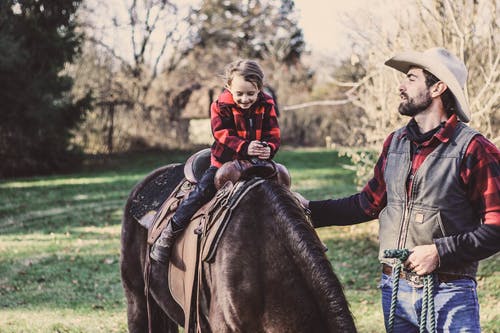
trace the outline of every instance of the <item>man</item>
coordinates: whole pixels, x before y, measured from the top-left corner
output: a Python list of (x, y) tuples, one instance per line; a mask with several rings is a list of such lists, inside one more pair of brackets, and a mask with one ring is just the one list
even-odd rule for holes
[(388, 136), (374, 171), (374, 176), (359, 194), (336, 200), (309, 201), (298, 195), (304, 206), (310, 209), (315, 227), (334, 225), (350, 225), (379, 218), (380, 259), (382, 266), (382, 304), (387, 328), (392, 286), (392, 269), (396, 263), (395, 259), (384, 258), (383, 254), (386, 249), (408, 249), (412, 252), (404, 264), (405, 268), (401, 275), (393, 332), (418, 332), (422, 297), (421, 276), (433, 273), (435, 278), (434, 296), (437, 332), (480, 332), (479, 313), (475, 279), (479, 260), (489, 257), (499, 251), (500, 237), (500, 151), (482, 135), (464, 124), (471, 118), (464, 88), (468, 71), (462, 62), (443, 48), (434, 48), (421, 52), (405, 52), (392, 57), (385, 64), (406, 74), (399, 87), (401, 102), (399, 106), (399, 113), (412, 118), (407, 125)]

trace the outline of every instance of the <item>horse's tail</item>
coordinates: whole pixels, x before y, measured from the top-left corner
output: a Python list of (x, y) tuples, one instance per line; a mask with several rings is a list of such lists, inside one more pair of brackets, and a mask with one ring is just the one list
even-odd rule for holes
[(324, 253), (323, 246), (312, 226), (307, 221), (305, 214), (291, 193), (283, 187), (275, 185), (266, 181), (267, 185), (263, 187), (270, 197), (271, 201), (275, 203), (274, 207), (276, 220), (274, 224), (279, 234), (285, 238), (285, 242), (291, 253), (293, 258), (309, 287), (328, 326), (330, 332), (356, 332), (353, 318), (351, 313), (340, 282), (334, 273), (330, 262)]

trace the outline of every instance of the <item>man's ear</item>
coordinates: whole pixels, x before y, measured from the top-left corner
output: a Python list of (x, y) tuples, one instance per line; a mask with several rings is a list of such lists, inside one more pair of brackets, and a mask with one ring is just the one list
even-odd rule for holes
[(439, 81), (433, 85), (430, 90), (431, 97), (437, 97), (443, 94), (448, 88), (448, 87), (443, 81)]

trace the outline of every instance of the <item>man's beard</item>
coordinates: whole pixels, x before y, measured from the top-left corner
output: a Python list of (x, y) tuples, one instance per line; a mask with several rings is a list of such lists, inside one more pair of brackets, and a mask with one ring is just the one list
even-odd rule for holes
[(432, 103), (432, 99), (430, 95), (429, 91), (425, 91), (425, 93), (421, 94), (415, 98), (409, 98), (408, 94), (402, 93), (406, 97), (406, 101), (402, 101), (399, 106), (398, 110), (400, 114), (412, 117), (427, 109)]

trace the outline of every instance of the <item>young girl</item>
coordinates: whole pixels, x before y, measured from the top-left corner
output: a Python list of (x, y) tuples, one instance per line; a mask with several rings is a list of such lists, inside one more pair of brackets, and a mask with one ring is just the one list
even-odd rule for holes
[(153, 246), (151, 253), (151, 258), (164, 264), (168, 261), (171, 248), (178, 234), (186, 228), (195, 212), (211, 199), (215, 195), (214, 176), (219, 167), (226, 162), (236, 159), (252, 159), (256, 158), (264, 160), (273, 158), (280, 145), (280, 131), (272, 97), (262, 92), (264, 75), (262, 70), (256, 61), (249, 60), (238, 60), (228, 65), (225, 72), (225, 89), (218, 98), (211, 106), (211, 126), (213, 135), (215, 139), (211, 149), (211, 165), (204, 174), (194, 189), (178, 208), (172, 219)]

